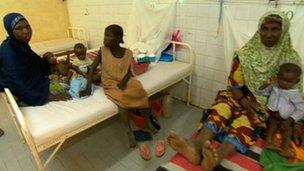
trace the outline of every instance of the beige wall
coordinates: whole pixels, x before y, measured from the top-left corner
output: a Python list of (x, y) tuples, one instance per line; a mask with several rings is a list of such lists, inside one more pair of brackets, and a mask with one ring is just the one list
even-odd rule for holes
[(1, 19), (0, 24), (0, 42), (5, 38), (7, 34), (4, 28), (3, 23), (3, 18), (7, 13), (12, 12), (18, 12), (23, 14), (31, 24), (33, 31), (33, 36), (31, 42), (35, 42), (40, 41), (66, 37), (66, 32), (67, 28), (70, 24), (67, 9), (66, 3), (61, 0), (0, 0), (0, 15)]

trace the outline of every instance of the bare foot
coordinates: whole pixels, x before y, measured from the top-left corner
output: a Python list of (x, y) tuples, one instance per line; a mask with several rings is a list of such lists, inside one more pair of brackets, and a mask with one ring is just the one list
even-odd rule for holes
[(201, 157), (200, 152), (199, 152), (195, 149), (193, 143), (192, 145), (191, 141), (186, 141), (186, 140), (175, 133), (171, 131), (170, 131), (167, 137), (167, 140), (170, 146), (176, 151), (182, 155), (188, 160), (192, 163), (195, 164), (199, 164), (201, 161)]
[(217, 166), (219, 158), (218, 159), (218, 154), (216, 149), (211, 146), (211, 142), (210, 141), (206, 141), (203, 146), (203, 159), (201, 163), (202, 168), (206, 171), (211, 171)]

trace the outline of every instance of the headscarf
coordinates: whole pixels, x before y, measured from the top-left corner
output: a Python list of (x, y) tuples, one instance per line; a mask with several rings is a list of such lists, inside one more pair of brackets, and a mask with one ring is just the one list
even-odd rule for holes
[(33, 52), (28, 43), (21, 42), (14, 37), (13, 31), (16, 24), (22, 20), (27, 20), (21, 14), (17, 13), (9, 13), (3, 19), (5, 28), (9, 36), (2, 43), (0, 47), (0, 91), (3, 91), (3, 88), (7, 87), (19, 100), (29, 105), (41, 105), (46, 102), (49, 92), (49, 80), (47, 76), (50, 72), (49, 64), (34, 52)]
[(15, 27), (18, 22), (22, 20), (26, 20), (23, 15), (22, 15), (18, 13), (10, 13), (6, 15), (3, 20), (4, 22), (4, 26), (10, 38), (15, 38), (13, 34), (14, 27)]
[[(280, 65), (287, 62), (294, 63), (301, 66), (301, 60), (298, 54), (294, 49), (292, 45), (289, 30), (290, 24), (290, 20), (284, 12), (278, 11), (269, 11), (262, 16), (259, 21), (258, 30), (254, 35), (241, 49), (236, 52), (242, 66), (245, 83), (249, 90), (254, 94), (258, 101), (262, 104), (266, 104), (267, 98), (260, 95), (256, 92), (259, 87), (270, 77), (275, 77), (278, 71)], [(260, 33), (260, 29), (263, 22), (265, 18), (272, 16), (272, 15), (279, 16), (282, 21), (282, 33), (280, 39), (278, 43), (272, 47), (267, 47), (261, 42)], [(299, 87), (302, 88), (302, 81), (299, 83)]]
[(4, 26), (9, 36), (4, 42), (7, 42), (13, 46), (14, 48), (15, 53), (16, 53), (21, 56), (28, 56), (27, 60), (28, 59), (35, 58), (39, 57), (40, 58), (31, 48), (28, 43), (24, 43), (17, 40), (14, 35), (13, 32), (14, 28), (18, 22), (22, 20), (26, 20), (24, 16), (19, 13), (8, 13), (3, 19), (4, 22)]

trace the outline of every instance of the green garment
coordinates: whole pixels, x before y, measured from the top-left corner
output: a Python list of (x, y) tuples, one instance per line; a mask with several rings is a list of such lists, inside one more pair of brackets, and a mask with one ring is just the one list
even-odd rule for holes
[[(275, 77), (278, 71), (280, 65), (288, 62), (297, 64), (301, 64), (301, 60), (298, 54), (294, 49), (291, 42), (289, 30), (290, 25), (290, 21), (286, 14), (280, 11), (270, 11), (262, 16), (259, 22), (258, 30), (255, 34), (240, 50), (236, 51), (238, 57), (243, 68), (244, 79), (247, 86), (261, 104), (266, 104), (267, 98), (262, 96), (256, 92), (259, 87), (270, 77)], [(267, 47), (261, 42), (260, 33), (260, 29), (263, 22), (266, 17), (270, 17), (270, 15), (280, 16), (282, 23), (282, 34), (278, 43), (272, 47)], [(302, 80), (298, 86), (302, 91)]]
[(261, 154), (260, 157), (260, 164), (264, 167), (264, 171), (304, 171), (304, 162), (298, 163), (292, 163), (294, 164), (288, 163), (287, 159), (283, 157), (276, 152), (268, 149), (264, 149)]
[(64, 93), (67, 91), (66, 87), (61, 84), (62, 83), (56, 82), (51, 82), (50, 85), (49, 89), (51, 94), (56, 95)]
[(69, 87), (68, 83), (67, 85), (66, 83), (67, 77), (61, 77), (60, 79), (60, 76), (53, 74), (49, 76), (50, 80), (49, 90), (52, 95), (56, 95), (60, 94), (65, 93), (68, 91)]

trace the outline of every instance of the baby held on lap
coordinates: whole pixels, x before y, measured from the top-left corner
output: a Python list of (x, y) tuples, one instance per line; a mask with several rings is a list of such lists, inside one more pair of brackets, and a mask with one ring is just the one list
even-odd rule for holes
[(87, 80), (84, 76), (82, 72), (80, 72), (76, 69), (73, 66), (70, 62), (70, 57), (68, 53), (67, 58), (68, 59), (62, 60), (57, 60), (54, 54), (50, 52), (48, 52), (43, 55), (43, 58), (49, 62), (51, 66), (51, 75), (49, 76), (50, 80), (50, 93), (54, 95), (62, 94), (66, 94), (68, 93), (71, 97), (76, 98), (80, 98), (79, 93), (81, 91), (86, 88)]

